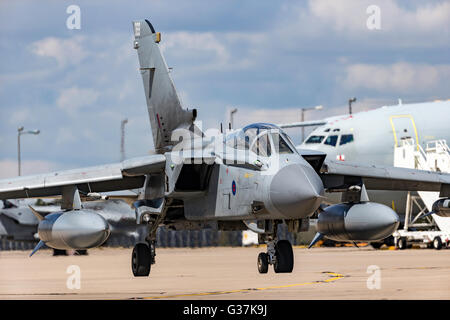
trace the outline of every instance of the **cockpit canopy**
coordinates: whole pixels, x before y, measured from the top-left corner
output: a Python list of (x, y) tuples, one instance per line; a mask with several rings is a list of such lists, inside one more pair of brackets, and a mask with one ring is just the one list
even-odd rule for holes
[(282, 129), (275, 125), (266, 123), (256, 123), (247, 126), (227, 136), (226, 141), (226, 146), (241, 150), (249, 150), (260, 156), (269, 157), (272, 153), (285, 154), (292, 154), (296, 152), (294, 145), (289, 137)]
[(305, 144), (322, 144), (334, 147), (339, 146), (345, 145), (354, 141), (354, 137), (353, 133), (340, 133), (341, 130), (338, 128), (330, 129), (332, 128), (327, 128), (323, 130), (323, 134), (318, 131), (315, 131), (306, 139)]

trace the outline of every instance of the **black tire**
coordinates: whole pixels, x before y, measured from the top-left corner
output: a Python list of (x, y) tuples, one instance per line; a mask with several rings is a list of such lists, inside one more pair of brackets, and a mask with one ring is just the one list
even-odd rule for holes
[(369, 244), (375, 249), (380, 249), (382, 247), (383, 243), (381, 242), (373, 242)]
[(83, 250), (75, 250), (75, 254), (77, 255), (86, 256), (88, 255), (88, 251), (85, 249), (81, 249)]
[(433, 248), (437, 250), (440, 250), (442, 247), (442, 242), (440, 237), (435, 237), (433, 240)]
[(264, 274), (268, 272), (268, 256), (267, 254), (262, 252), (263, 253), (259, 253), (257, 263), (259, 273)]
[(400, 237), (402, 238), (399, 238), (397, 245), (400, 250), (403, 250), (407, 248), (407, 241), (405, 237)]
[(393, 236), (392, 235), (388, 237), (383, 240), (383, 243), (387, 245), (388, 247), (391, 246), (395, 246), (395, 240)]
[(57, 249), (53, 249), (53, 256), (66, 256), (68, 255), (66, 250)]
[(293, 253), (292, 247), (289, 241), (285, 240), (281, 240), (276, 243), (275, 248), (275, 255), (276, 257), (274, 267), (274, 271), (277, 273), (291, 273), (293, 269), (294, 262)]
[(131, 262), (133, 275), (136, 277), (141, 277), (148, 276), (150, 272), (151, 266), (151, 253), (150, 248), (145, 243), (139, 243), (135, 245), (132, 253), (132, 257)]

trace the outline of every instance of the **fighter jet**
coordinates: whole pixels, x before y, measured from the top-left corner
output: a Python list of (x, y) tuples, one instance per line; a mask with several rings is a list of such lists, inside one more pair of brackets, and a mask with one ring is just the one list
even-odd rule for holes
[[(61, 211), (39, 218), (40, 242), (54, 248), (89, 248), (101, 245), (109, 237), (109, 229), (105, 219), (92, 210), (84, 208), (80, 196), (112, 191), (142, 188), (135, 210), (137, 224), (146, 226), (146, 240), (135, 245), (132, 254), (131, 265), (134, 276), (148, 276), (155, 261), (156, 230), (161, 224), (177, 229), (210, 226), (223, 230), (242, 230), (248, 228), (258, 233), (261, 243), (267, 243), (267, 251), (258, 255), (258, 271), (265, 274), (272, 265), (276, 273), (292, 273), (294, 262), (292, 246), (287, 240), (278, 240), (277, 225), (285, 221), (293, 232), (303, 230), (308, 226), (309, 217), (319, 210), (329, 219), (323, 233), (348, 241), (382, 239), (391, 234), (398, 226), (398, 216), (390, 207), (369, 201), (366, 190), (415, 190), (440, 191), (442, 198), (450, 197), (450, 175), (410, 169), (326, 161), (326, 154), (319, 152), (299, 153), (289, 137), (281, 128), (272, 124), (256, 123), (223, 135), (201, 130), (197, 117), (197, 110), (183, 109), (168, 68), (160, 49), (161, 36), (147, 19), (133, 22), (134, 36), (133, 46), (137, 51), (154, 142), (155, 154), (112, 164), (45, 174), (0, 180), (0, 199), (62, 195)], [(329, 192), (338, 191), (346, 195), (345, 202), (320, 209), (325, 190)]]

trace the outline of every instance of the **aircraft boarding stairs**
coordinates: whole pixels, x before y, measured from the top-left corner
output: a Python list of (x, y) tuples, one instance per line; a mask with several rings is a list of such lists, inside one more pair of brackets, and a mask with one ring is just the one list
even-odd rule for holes
[[(423, 218), (426, 213), (432, 210), (432, 206), (435, 201), (439, 199), (439, 192), (427, 192), (419, 191), (417, 197), (408, 192), (404, 228), (393, 234), (397, 241), (401, 236), (417, 240), (417, 236), (426, 243), (432, 242), (437, 236), (441, 237), (442, 242), (448, 242), (450, 237), (450, 218), (441, 217), (434, 214), (430, 215), (441, 232), (437, 231), (420, 232), (415, 234), (407, 231), (411, 228), (432, 227), (433, 224), (429, 216), (424, 218), (430, 222), (429, 224), (417, 223), (419, 219)], [(445, 140), (439, 140), (431, 141), (426, 144), (425, 150), (420, 146), (415, 144), (413, 139), (408, 138), (401, 141), (401, 146), (395, 147), (394, 154), (394, 166), (399, 167), (412, 168), (421, 170), (447, 172), (450, 173), (450, 150)], [(421, 210), (414, 218), (412, 214), (414, 204)], [(425, 206), (421, 205), (420, 200)]]

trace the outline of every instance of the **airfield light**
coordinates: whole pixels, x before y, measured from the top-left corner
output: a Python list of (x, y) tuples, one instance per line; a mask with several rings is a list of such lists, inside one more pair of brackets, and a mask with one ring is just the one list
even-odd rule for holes
[(120, 146), (121, 154), (121, 161), (124, 161), (125, 159), (125, 124), (129, 123), (128, 122), (128, 119), (123, 119), (121, 122), (121, 142)]
[(18, 175), (21, 176), (21, 150), (20, 139), (21, 135), (26, 134), (31, 134), (38, 135), (40, 132), (40, 130), (29, 130), (25, 131), (23, 126), (22, 126), (18, 128)]
[(349, 114), (352, 115), (352, 103), (356, 101), (356, 97), (352, 97), (354, 98), (349, 99), (348, 104), (349, 102)]
[(238, 110), (239, 109), (235, 108), (231, 110), (230, 113), (230, 129), (233, 129), (234, 125), (233, 127), (233, 116)]

